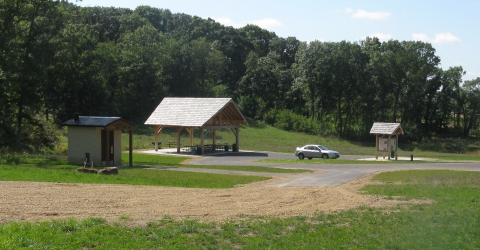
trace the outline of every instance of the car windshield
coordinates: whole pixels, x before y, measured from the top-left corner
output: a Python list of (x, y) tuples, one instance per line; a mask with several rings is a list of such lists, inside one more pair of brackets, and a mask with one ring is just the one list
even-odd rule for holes
[(330, 150), (326, 147), (321, 145), (318, 145), (319, 148), (323, 150)]

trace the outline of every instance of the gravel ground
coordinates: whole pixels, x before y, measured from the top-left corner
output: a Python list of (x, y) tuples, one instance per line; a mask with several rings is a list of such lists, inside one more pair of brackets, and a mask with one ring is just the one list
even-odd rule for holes
[(193, 219), (201, 221), (219, 221), (239, 219), (243, 216), (289, 217), (300, 215), (312, 215), (318, 211), (330, 212), (351, 209), (361, 206), (384, 207), (392, 206), (402, 203), (399, 201), (387, 200), (380, 197), (359, 194), (358, 190), (365, 185), (371, 183), (371, 174), (337, 187), (267, 187), (268, 184), (283, 179), (276, 177), (267, 181), (244, 185), (229, 189), (199, 189), (127, 185), (79, 184), (4, 181), (0, 183), (0, 223), (6, 223), (14, 221), (29, 221), (52, 220), (68, 218), (82, 219), (92, 217), (104, 218), (110, 222), (116, 222), (123, 218), (128, 218), (128, 223), (135, 226), (145, 225), (149, 222), (159, 220), (167, 216), (176, 219)]

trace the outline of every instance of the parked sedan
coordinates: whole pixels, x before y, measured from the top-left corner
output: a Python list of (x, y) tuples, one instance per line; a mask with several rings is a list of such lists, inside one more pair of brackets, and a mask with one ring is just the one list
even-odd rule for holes
[(324, 146), (320, 145), (304, 145), (306, 146), (296, 148), (295, 156), (302, 160), (302, 159), (306, 158), (310, 159), (315, 158), (322, 158), (326, 159), (331, 158), (336, 159), (340, 157), (340, 154), (336, 151), (331, 150)]

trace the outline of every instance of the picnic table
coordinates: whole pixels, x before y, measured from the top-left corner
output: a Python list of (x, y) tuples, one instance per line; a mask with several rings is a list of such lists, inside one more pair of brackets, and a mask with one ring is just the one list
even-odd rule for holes
[(229, 146), (228, 143), (221, 143), (219, 144), (209, 144), (205, 145), (205, 151), (215, 152), (218, 151), (228, 151)]
[[(222, 143), (218, 144), (208, 144), (204, 145), (204, 153), (211, 153), (219, 151), (228, 151), (229, 149), (229, 144), (227, 143)], [(182, 147), (182, 151), (185, 152), (196, 152), (196, 154), (202, 154), (202, 152), (200, 150), (201, 145), (188, 146), (190, 145), (186, 145)]]

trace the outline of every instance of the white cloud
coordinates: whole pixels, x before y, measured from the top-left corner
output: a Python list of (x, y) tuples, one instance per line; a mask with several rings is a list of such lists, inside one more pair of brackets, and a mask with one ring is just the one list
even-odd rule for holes
[(432, 43), (448, 43), (461, 42), (461, 39), (457, 37), (450, 33), (444, 33), (436, 34), (434, 39), (429, 38), (426, 34), (422, 33), (413, 33), (412, 36), (414, 40), (427, 42)]
[(232, 20), (229, 18), (214, 18), (215, 21), (226, 26), (231, 26), (235, 28), (240, 28), (246, 25), (245, 23), (237, 23)]
[(231, 26), (235, 28), (239, 28), (243, 27), (248, 23), (256, 25), (264, 29), (268, 29), (272, 27), (281, 26), (283, 25), (280, 21), (270, 18), (265, 18), (260, 20), (256, 20), (250, 21), (246, 23), (241, 23), (235, 22), (229, 18), (214, 18), (215, 21), (222, 24), (226, 26)]
[(393, 38), (392, 37), (390, 34), (376, 33), (375, 33), (368, 36), (371, 37), (377, 37), (380, 41), (384, 42), (382, 41), (387, 41)]
[(350, 16), (353, 18), (361, 19), (378, 20), (383, 20), (388, 18), (392, 14), (389, 12), (369, 12), (360, 9), (355, 11), (351, 9), (346, 9), (346, 12), (349, 13), (354, 13)]
[(412, 35), (413, 39), (419, 41), (429, 42), (429, 40), (430, 40), (426, 34), (420, 33), (415, 33), (413, 34)]
[(282, 26), (282, 24), (280, 21), (270, 18), (263, 18), (265, 19), (251, 21), (250, 23), (254, 24), (264, 29), (268, 29), (269, 28), (278, 26)]

